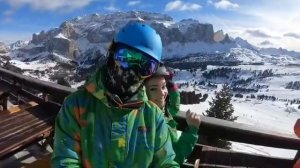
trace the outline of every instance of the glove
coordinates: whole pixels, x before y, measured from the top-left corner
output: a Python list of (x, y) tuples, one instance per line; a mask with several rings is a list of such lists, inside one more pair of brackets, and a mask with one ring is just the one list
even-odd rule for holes
[(166, 82), (168, 83), (165, 85), (167, 85), (167, 89), (170, 91), (177, 91), (178, 89), (177, 83), (176, 85), (174, 82), (170, 80)]

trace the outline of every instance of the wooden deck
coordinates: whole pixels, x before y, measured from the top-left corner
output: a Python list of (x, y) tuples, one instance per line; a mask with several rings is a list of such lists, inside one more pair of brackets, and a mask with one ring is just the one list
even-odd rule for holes
[(53, 129), (56, 115), (60, 107), (55, 107), (47, 103), (42, 104), (30, 104), (11, 108), (5, 111), (0, 111), (0, 158), (4, 158), (32, 144), (37, 142), (42, 139), (48, 137), (51, 133)]

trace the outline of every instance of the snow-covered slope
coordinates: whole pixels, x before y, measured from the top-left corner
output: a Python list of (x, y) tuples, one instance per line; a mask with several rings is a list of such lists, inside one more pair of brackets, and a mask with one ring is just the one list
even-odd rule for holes
[[(300, 77), (299, 66), (284, 66), (268, 64), (266, 65), (242, 65), (230, 67), (233, 69), (238, 69), (237, 75), (231, 75), (240, 77), (236, 80), (252, 78), (256, 79), (243, 87), (247, 88), (260, 85), (261, 86), (258, 92), (242, 93), (243, 98), (233, 97), (232, 103), (235, 111), (233, 115), (238, 116), (237, 122), (251, 125), (257, 128), (285, 134), (294, 134), (293, 127), (295, 122), (300, 116), (300, 103), (291, 103), (295, 100), (300, 100), (300, 90), (288, 89), (285, 88), (286, 84), (291, 81), (299, 81)], [(180, 90), (185, 91), (196, 91), (196, 93), (208, 94), (209, 98), (204, 102), (200, 102), (199, 104), (181, 105), (181, 110), (185, 111), (189, 109), (198, 113), (201, 114), (210, 107), (209, 102), (214, 96), (214, 92), (220, 89), (222, 84), (227, 83), (233, 83), (234, 78), (230, 77), (219, 77), (215, 79), (206, 79), (203, 75), (204, 71), (197, 70), (192, 73), (190, 71), (177, 69), (175, 78), (174, 78), (177, 83), (190, 83), (186, 88), (186, 85)], [(233, 142), (232, 149), (234, 150), (271, 156), (289, 158), (294, 158), (296, 151), (294, 150), (286, 150), (261, 146), (239, 143)], [(269, 77), (260, 78), (257, 73), (272, 69), (273, 75)], [(206, 85), (192, 85), (201, 81), (209, 82), (218, 86), (216, 89), (211, 88)], [(275, 100), (270, 100), (266, 99), (262, 100), (257, 98), (258, 95), (273, 96), (277, 99)], [(224, 67), (217, 66), (208, 66), (206, 71), (210, 71)], [(250, 98), (250, 94), (254, 96), (254, 98)], [(238, 92), (233, 92), (233, 94), (240, 93)]]
[(28, 45), (29, 41), (27, 41), (19, 40), (11, 44), (10, 45), (10, 49), (12, 50), (16, 50), (25, 46)]

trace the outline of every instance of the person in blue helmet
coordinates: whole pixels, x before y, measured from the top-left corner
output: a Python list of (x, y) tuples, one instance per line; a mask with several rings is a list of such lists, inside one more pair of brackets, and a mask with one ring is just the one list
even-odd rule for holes
[(131, 22), (126, 25), (117, 32), (108, 51), (108, 56), (106, 64), (99, 68), (83, 88), (68, 96), (65, 100), (57, 117), (55, 124), (54, 150), (52, 157), (52, 168), (59, 168), (64, 167), (75, 168), (83, 167), (88, 168), (146, 168), (150, 167), (157, 168), (176, 168), (180, 166), (174, 161), (175, 155), (171, 142), (167, 124), (165, 122), (163, 113), (155, 104), (148, 100), (143, 85), (143, 81), (155, 72), (161, 60), (162, 50), (162, 43), (159, 34), (152, 28), (146, 24), (138, 22)]

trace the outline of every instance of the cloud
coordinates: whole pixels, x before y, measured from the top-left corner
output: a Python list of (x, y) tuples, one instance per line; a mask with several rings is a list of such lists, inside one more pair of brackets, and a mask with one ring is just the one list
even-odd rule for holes
[(4, 20), (3, 18), (2, 23), (11, 23), (12, 21), (12, 17), (11, 16), (13, 15), (14, 11), (12, 10), (7, 10), (2, 13), (4, 17)]
[(292, 33), (287, 33), (283, 35), (287, 37), (292, 37), (298, 39), (300, 39), (300, 34)]
[(239, 5), (235, 3), (233, 3), (228, 0), (220, 0), (216, 2), (214, 2), (210, 0), (209, 2), (208, 0), (208, 3), (213, 5), (216, 7), (214, 8), (226, 10), (235, 9), (239, 7)]
[(15, 12), (20, 8), (24, 6), (28, 6), (32, 9), (42, 11), (54, 11), (69, 12), (74, 10), (77, 9), (83, 8), (88, 5), (93, 1), (97, 1), (95, 0), (0, 0), (0, 2), (2, 2), (7, 3), (10, 7), (11, 8), (3, 12), (4, 20), (3, 18), (2, 23), (9, 23), (13, 22), (12, 17)]
[(110, 3), (110, 5), (103, 8), (105, 9), (105, 10), (113, 12), (118, 11), (120, 10), (115, 6), (115, 0), (111, 0)]
[(263, 41), (260, 43), (258, 44), (261, 45), (275, 45), (273, 43), (267, 40)]
[(141, 3), (141, 1), (129, 1), (128, 4), (128, 6), (135, 6)]
[(103, 8), (106, 10), (109, 11), (116, 11), (120, 10), (116, 7), (112, 5), (108, 6)]
[(193, 3), (185, 3), (179, 0), (174, 0), (176, 1), (172, 1), (166, 4), (165, 9), (165, 11), (193, 11), (201, 9), (202, 7), (201, 5)]
[(9, 4), (13, 9), (17, 9), (23, 6), (29, 5), (32, 9), (39, 10), (46, 10), (50, 11), (63, 10), (70, 10), (79, 9), (84, 7), (90, 4), (93, 0), (1, 0)]
[(10, 16), (15, 12), (12, 10), (7, 10), (3, 12), (3, 15), (6, 16)]
[(259, 30), (246, 30), (245, 33), (251, 35), (255, 37), (266, 38), (271, 38), (273, 37), (264, 32)]

